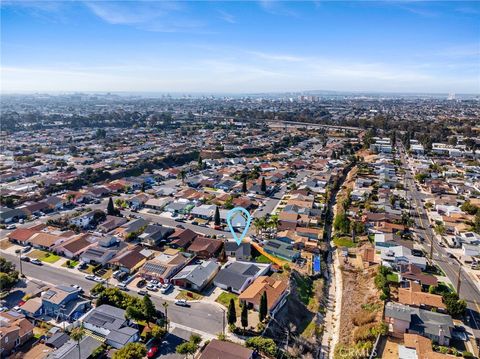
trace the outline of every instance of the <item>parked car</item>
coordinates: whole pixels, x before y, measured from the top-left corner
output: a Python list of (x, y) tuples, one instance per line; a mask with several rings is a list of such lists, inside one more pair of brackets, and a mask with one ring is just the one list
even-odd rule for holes
[(40, 260), (36, 259), (32, 259), (30, 262), (35, 265), (42, 266), (43, 264)]
[(185, 307), (190, 307), (190, 305), (187, 301), (183, 299), (180, 299), (175, 301), (175, 305)]
[(123, 283), (119, 283), (118, 285), (117, 283), (117, 287), (121, 290), (126, 291), (128, 291), (128, 289), (127, 285)]
[(96, 277), (95, 275), (87, 275), (86, 274), (85, 279), (89, 280), (94, 281)]
[(94, 279), (92, 279), (96, 282), (101, 283), (103, 283), (101, 284), (106, 283), (106, 280), (98, 276), (94, 276)]
[(149, 293), (145, 290), (142, 290), (138, 291), (138, 294), (143, 296), (147, 296), (148, 294)]
[(158, 289), (156, 285), (152, 284), (148, 284), (146, 287), (147, 290), (152, 291), (158, 291)]
[(76, 284), (71, 284), (71, 288), (72, 287), (78, 290), (82, 293), (84, 292), (83, 288)]
[(141, 288), (145, 286), (147, 282), (146, 281), (145, 279), (141, 279), (141, 280), (137, 282), (136, 286), (139, 288)]
[(21, 260), (26, 262), (30, 262), (30, 257), (26, 256), (21, 256), (20, 258)]
[(21, 249), (22, 254), (23, 253), (25, 253), (29, 252), (32, 248), (33, 247), (29, 245)]
[(147, 358), (151, 359), (156, 357), (159, 350), (159, 347), (155, 345), (148, 350), (147, 354)]
[(170, 284), (164, 284), (163, 286), (162, 284), (161, 290), (160, 290), (162, 294), (164, 294), (168, 292), (173, 286)]
[(14, 224), (10, 224), (12, 225), (9, 225), (5, 228), (8, 230), (12, 230), (16, 229), (16, 225)]

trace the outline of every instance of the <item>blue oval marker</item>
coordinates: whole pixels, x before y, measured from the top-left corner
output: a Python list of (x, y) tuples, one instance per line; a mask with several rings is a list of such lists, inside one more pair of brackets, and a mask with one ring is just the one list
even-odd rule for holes
[[(250, 214), (245, 208), (241, 207), (236, 207), (232, 209), (227, 213), (227, 223), (232, 234), (237, 244), (240, 245), (240, 244), (247, 233), (251, 223), (252, 218)], [(233, 216), (238, 213), (243, 214), (244, 214), (246, 218), (245, 217), (246, 221), (245, 227), (243, 231), (240, 236), (241, 237), (238, 237), (234, 230), (234, 228), (232, 224), (232, 220)]]

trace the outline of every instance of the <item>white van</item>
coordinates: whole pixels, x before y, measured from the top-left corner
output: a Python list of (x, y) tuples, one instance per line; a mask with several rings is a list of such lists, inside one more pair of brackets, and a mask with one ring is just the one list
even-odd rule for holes
[(128, 291), (128, 288), (126, 284), (122, 283), (118, 283), (117, 286), (120, 289), (124, 291)]

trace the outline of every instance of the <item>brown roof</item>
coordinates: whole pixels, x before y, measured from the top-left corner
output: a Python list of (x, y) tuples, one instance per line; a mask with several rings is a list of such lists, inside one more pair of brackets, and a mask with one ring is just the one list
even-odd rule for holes
[(81, 235), (81, 236), (73, 238), (66, 243), (64, 243), (61, 247), (68, 251), (72, 253), (76, 253), (82, 249), (83, 249), (92, 244), (91, 242), (87, 240), (88, 236), (89, 235)]
[(33, 245), (37, 245), (45, 247), (50, 247), (54, 245), (56, 241), (60, 239), (60, 237), (56, 235), (51, 234), (42, 232), (40, 232), (31, 237), (31, 238), (27, 241)]
[(269, 310), (273, 308), (279, 298), (284, 292), (288, 286), (288, 282), (281, 280), (276, 280), (270, 277), (266, 276), (260, 276), (245, 290), (240, 294), (239, 299), (247, 301), (255, 305), (260, 305), (260, 301), (261, 297), (266, 290), (267, 294), (267, 301)]
[(145, 256), (141, 254), (140, 253), (141, 248), (135, 248), (133, 249), (128, 251), (122, 254), (117, 257), (114, 258), (109, 262), (118, 265), (120, 265), (129, 269), (131, 269), (138, 265), (141, 261), (145, 260)]
[(298, 214), (297, 213), (293, 213), (283, 212), (284, 211), (280, 212), (279, 217), (278, 217), (280, 221), (285, 221), (296, 222), (298, 218)]
[(18, 228), (11, 232), (8, 236), (9, 239), (13, 241), (14, 240), (20, 242), (25, 242), (35, 234), (39, 231), (26, 228)]
[(453, 356), (449, 355), (438, 352), (434, 352), (432, 347), (432, 343), (430, 339), (416, 334), (404, 333), (404, 339), (405, 347), (415, 349), (417, 354), (418, 359), (439, 359), (456, 358)]
[(191, 243), (193, 240), (197, 235), (198, 234), (189, 229), (183, 229), (177, 228), (175, 231), (169, 238), (172, 242), (172, 244), (174, 244), (180, 247), (184, 247)]
[(249, 359), (253, 356), (253, 351), (239, 344), (230, 342), (213, 339), (204, 349), (199, 358), (200, 359)]
[(212, 255), (219, 250), (223, 243), (222, 241), (215, 239), (214, 239), (198, 236), (193, 240), (192, 244), (188, 247), (188, 251), (191, 252), (200, 252), (205, 251)]
[(419, 307), (425, 305), (438, 308), (444, 309), (446, 308), (443, 302), (441, 295), (432, 294), (430, 293), (422, 292), (421, 285), (415, 282), (410, 282), (410, 288), (399, 288), (398, 295), (398, 299), (399, 303)]
[(424, 285), (431, 285), (436, 286), (438, 283), (438, 279), (432, 275), (424, 274), (420, 268), (412, 264), (407, 265), (409, 266), (401, 266), (401, 278), (413, 281), (418, 281)]

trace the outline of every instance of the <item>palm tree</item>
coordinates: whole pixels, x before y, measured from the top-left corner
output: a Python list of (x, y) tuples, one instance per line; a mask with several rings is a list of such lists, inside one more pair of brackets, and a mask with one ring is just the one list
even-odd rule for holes
[(256, 230), (257, 236), (261, 230), (265, 228), (266, 224), (265, 218), (255, 218), (253, 224), (256, 229)]
[(78, 350), (78, 358), (81, 359), (81, 352), (80, 343), (82, 339), (85, 335), (85, 331), (82, 325), (81, 327), (74, 328), (71, 332), (70, 337), (77, 342)]
[(165, 311), (165, 325), (167, 332), (168, 330), (168, 317), (167, 312), (168, 314), (167, 310), (169, 305), (168, 302), (164, 302), (163, 304), (162, 302), (162, 305)]
[(278, 215), (271, 215), (269, 221), (269, 226), (271, 226), (276, 231), (278, 227), (279, 223), (279, 219)]
[(185, 184), (186, 172), (184, 169), (182, 169), (179, 174), (178, 177), (182, 180), (182, 184)]

